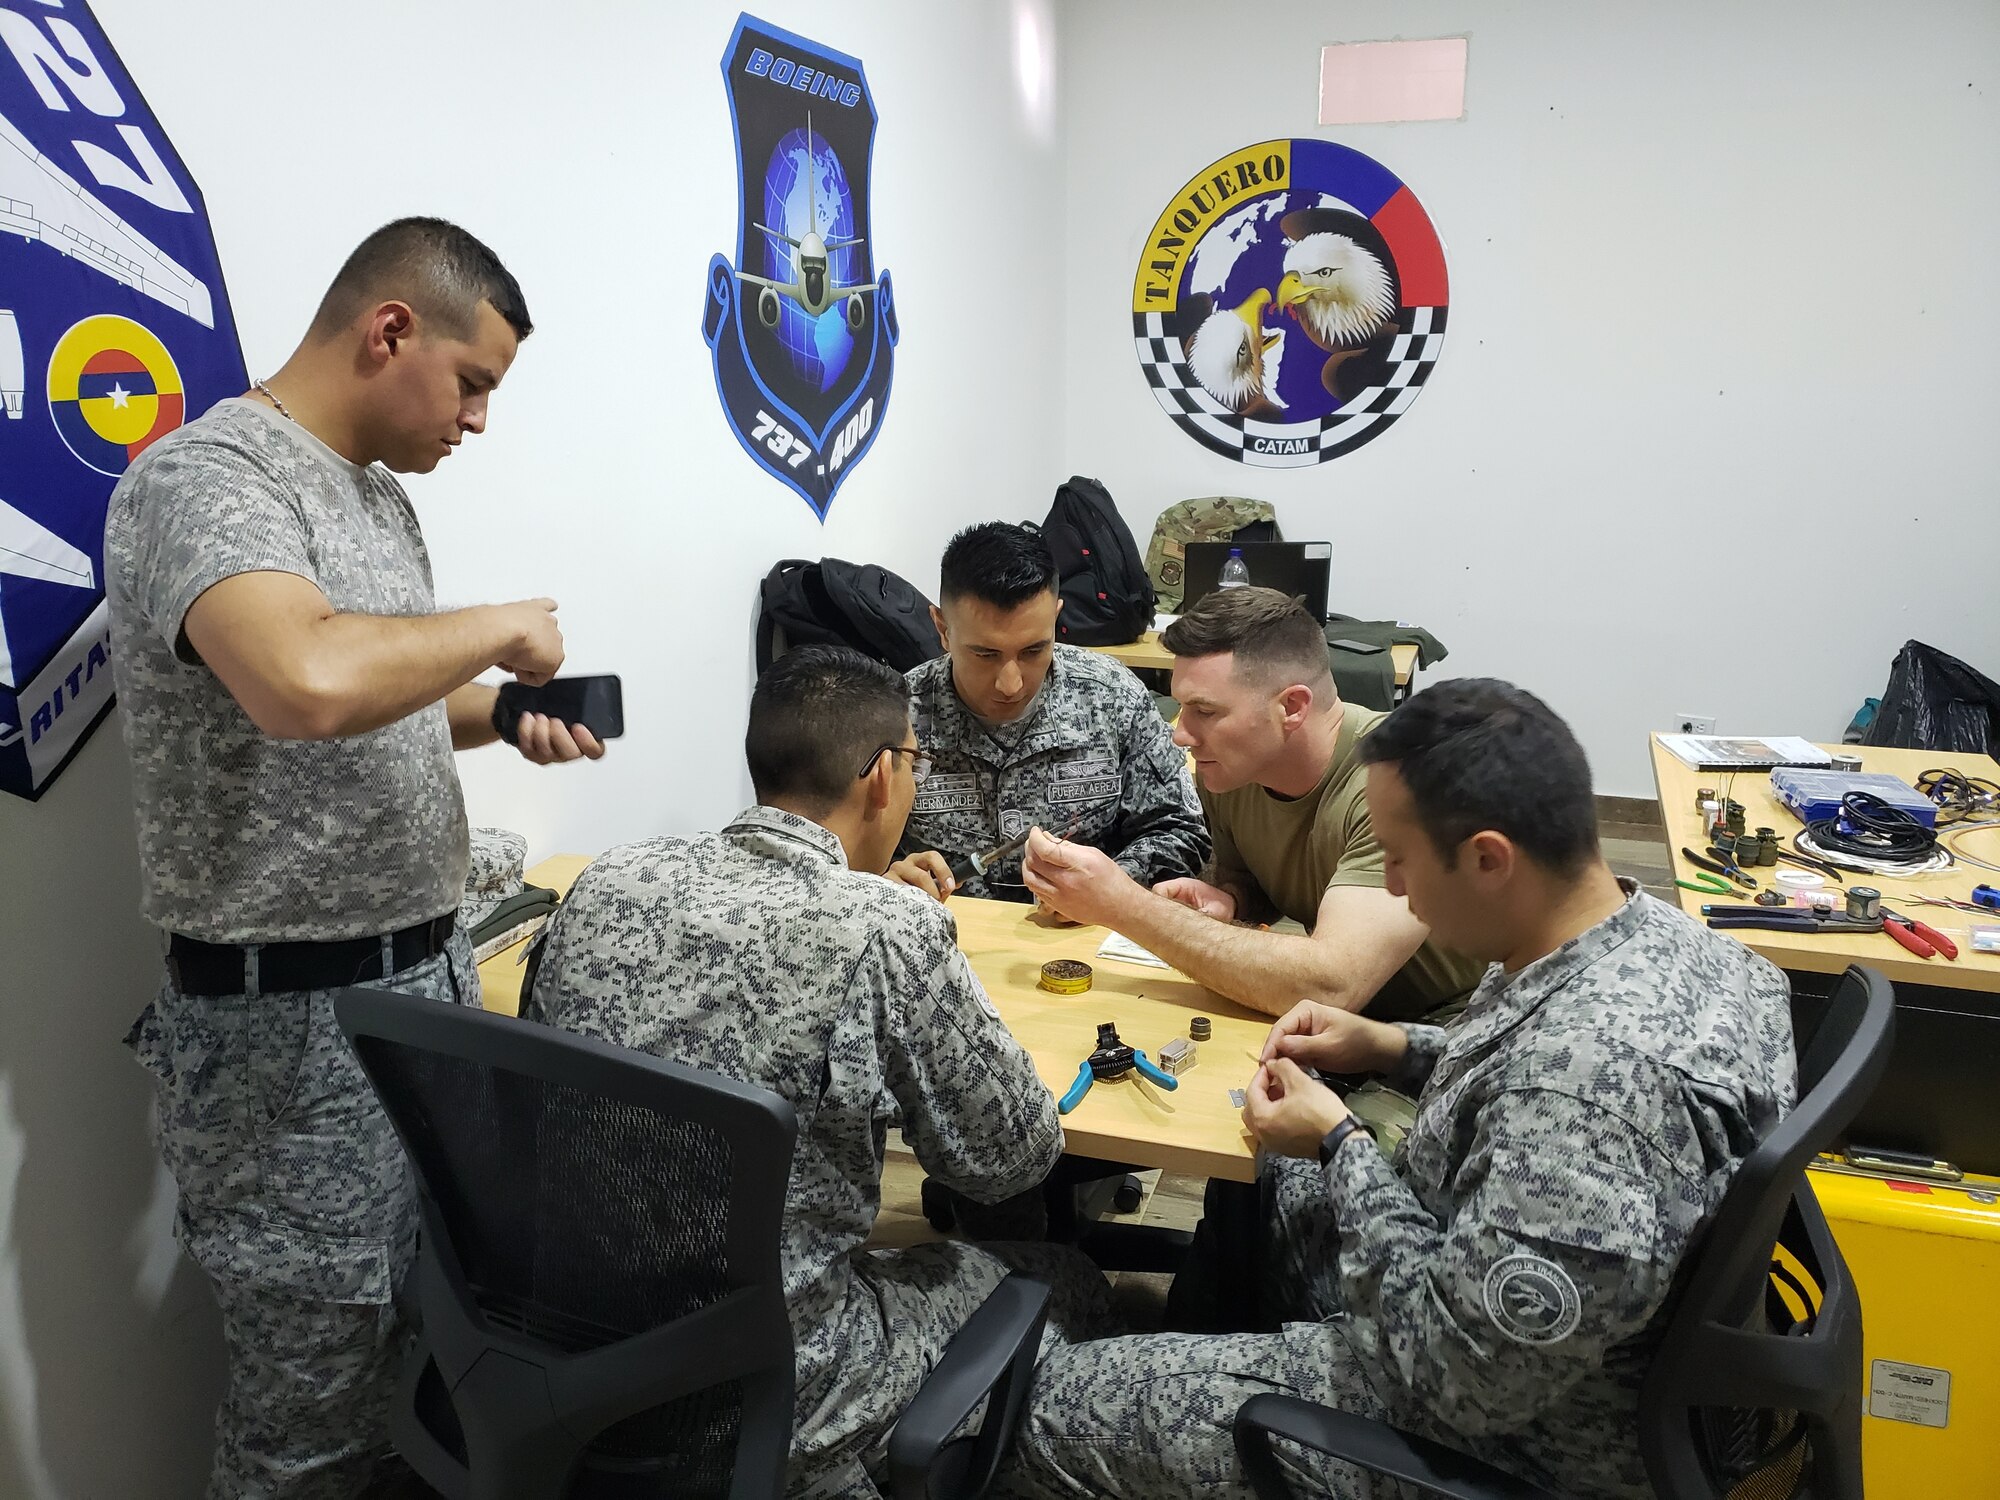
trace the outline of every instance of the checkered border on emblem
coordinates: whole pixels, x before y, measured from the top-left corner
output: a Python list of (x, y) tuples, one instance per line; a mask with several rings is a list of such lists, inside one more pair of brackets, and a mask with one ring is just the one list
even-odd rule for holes
[[(1435, 366), (1442, 348), (1447, 306), (1411, 308), (1411, 330), (1393, 337), (1388, 355), (1392, 367), (1387, 384), (1366, 387), (1339, 411), (1312, 423), (1275, 423), (1244, 418), (1225, 407), (1198, 384), (1183, 360), (1179, 340), (1167, 331), (1162, 313), (1153, 312), (1133, 314), (1135, 346), (1145, 378), (1163, 408), (1186, 433), (1227, 458), (1263, 467), (1310, 467), (1350, 451), (1383, 432), (1408, 409)], [(1304, 451), (1289, 453), (1258, 452), (1249, 445), (1252, 438), (1307, 441)]]

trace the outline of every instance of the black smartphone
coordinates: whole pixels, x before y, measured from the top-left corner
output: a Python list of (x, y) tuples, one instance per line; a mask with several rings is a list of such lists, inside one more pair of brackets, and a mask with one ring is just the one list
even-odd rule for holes
[(1381, 645), (1349, 639), (1333, 639), (1328, 642), (1330, 646), (1358, 654), (1378, 654), (1387, 648)]
[(567, 725), (581, 724), (601, 741), (623, 736), (621, 679), (615, 674), (558, 678), (535, 688), (514, 681), (500, 685), (499, 705), (496, 717), (508, 742), (514, 742), (513, 730), (521, 713), (542, 713)]

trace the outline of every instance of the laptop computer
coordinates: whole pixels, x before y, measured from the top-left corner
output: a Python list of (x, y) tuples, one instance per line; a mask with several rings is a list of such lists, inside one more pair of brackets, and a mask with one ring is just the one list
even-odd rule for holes
[(1327, 619), (1330, 582), (1331, 546), (1330, 542), (1264, 542), (1189, 542), (1185, 549), (1183, 610), (1187, 609), (1218, 589), (1220, 572), (1232, 549), (1240, 550), (1252, 585), (1271, 588), (1302, 597), (1306, 609), (1322, 624)]

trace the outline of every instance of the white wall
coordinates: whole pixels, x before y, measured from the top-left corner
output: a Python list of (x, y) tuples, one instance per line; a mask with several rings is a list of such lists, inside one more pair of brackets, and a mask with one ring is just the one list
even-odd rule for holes
[[(1232, 10), (1185, 0), (958, 3), (771, 0), (758, 13), (862, 57), (878, 102), (876, 251), (896, 277), (905, 332), (884, 436), (819, 526), (801, 502), (751, 467), (721, 423), (697, 326), (706, 260), (735, 233), (720, 58), (732, 5), (349, 2), (315, 7), (99, 0), (100, 17), (206, 192), (252, 370), (279, 363), (341, 256), (366, 228), (408, 211), (460, 218), (518, 271), (540, 326), (496, 402), (492, 431), (413, 488), (449, 603), (555, 593), (578, 669), (624, 673), (631, 733), (603, 765), (537, 773), (489, 750), (465, 764), (474, 817), (527, 831), (537, 854), (716, 822), (748, 798), (738, 756), (756, 579), (782, 555), (879, 559), (932, 590), (941, 542), (966, 520), (1041, 514), (1054, 481), (1074, 469), (1104, 477), (1142, 536), (1160, 506), (1190, 494), (1249, 491), (1275, 500), (1292, 534), (1335, 538), (1345, 608), (1424, 620), (1453, 648), (1447, 670), (1504, 674), (1544, 692), (1580, 729), (1609, 792), (1650, 792), (1640, 735), (1675, 709), (1719, 714), (1725, 727), (1834, 733), (1910, 633), (1993, 663), (2000, 630), (1984, 581), (1994, 441), (1980, 411), (1997, 308), (1985, 251), (1996, 241), (1994, 73), (2000, 12), (1971, 0), (1907, 8), (1694, 6), (1275, 0)], [(147, 1086), (117, 1041), (150, 987), (122, 746), (107, 725), (40, 805), (0, 804), (0, 1496), (174, 1496), (197, 1491), (221, 1364), (207, 1291), (166, 1238), (169, 1204), (146, 1140)], [(1410, 181), (1445, 235), (1453, 278), (1452, 339), (1433, 385), (1393, 433), (1312, 474), (1245, 470), (1174, 432), (1134, 369), (1125, 304), (1140, 238), (1174, 189), (1214, 156), (1264, 136), (1313, 133), (1316, 51), (1322, 41), (1463, 32), (1473, 37), (1466, 122), (1338, 132)], [(1061, 112), (1018, 66), (1019, 37), (1061, 27)], [(1891, 551), (1898, 571), (1825, 604), (1801, 605), (1832, 567)], [(1751, 592), (1812, 622), (1803, 645), (1761, 646)]]
[[(537, 855), (718, 823), (750, 799), (740, 754), (757, 580), (777, 558), (828, 554), (884, 562), (934, 593), (937, 555), (951, 531), (975, 519), (1040, 515), (1057, 480), (1063, 256), (1050, 17), (1044, 0), (956, 4), (766, 1), (759, 16), (862, 58), (881, 118), (874, 155), (874, 252), (896, 279), (903, 336), (880, 440), (840, 492), (823, 529), (801, 500), (753, 467), (723, 423), (699, 323), (708, 257), (735, 244), (734, 156), (719, 63), (738, 11), (734, 4), (416, 4), (371, 0), (309, 8), (208, 0), (199, 6), (98, 0), (99, 18), (205, 193), (252, 373), (268, 373), (287, 355), (337, 264), (364, 232), (405, 212), (437, 213), (463, 222), (496, 248), (522, 281), (538, 327), (494, 403), (490, 429), (433, 476), (410, 482), (446, 603), (556, 595), (575, 668), (624, 674), (629, 732), (603, 764), (536, 772), (497, 747), (462, 761), (472, 817), (526, 831)], [(177, 1497), (199, 1492), (223, 1365), (207, 1285), (170, 1243), (171, 1194), (148, 1143), (149, 1086), (118, 1043), (156, 978), (156, 947), (139, 919), (129, 780), (116, 722), (108, 722), (39, 805), (0, 799), (0, 1497)]]
[[(1988, 412), (2000, 299), (1990, 251), (2000, 236), (2000, 123), (1994, 90), (2000, 11), (1986, 0), (1939, 0), (1890, 12), (1863, 3), (1608, 5), (1582, 0), (1356, 0), (1340, 5), (1270, 0), (1224, 13), (1200, 0), (1082, 0), (1062, 12), (1068, 244), (1063, 461), (1104, 480), (1141, 538), (1162, 506), (1189, 495), (1232, 492), (1271, 499), (1289, 536), (1335, 541), (1336, 609), (1428, 624), (1452, 651), (1439, 673), (1506, 676), (1542, 694), (1577, 727), (1606, 793), (1654, 795), (1643, 735), (1680, 711), (1718, 715), (1722, 729), (1835, 737), (1911, 635), (2000, 670), (2000, 613), (1992, 605), (1995, 426)], [(1443, 235), (1453, 287), (1443, 361), (1407, 417), (1372, 443), (1313, 471), (1258, 470), (1219, 458), (1173, 429), (1142, 380), (1130, 341), (1129, 289), (1145, 233), (1179, 186), (1215, 157), (1266, 137), (1319, 135), (1373, 154), (1414, 188)], [(1319, 130), (1317, 51), (1326, 42), (1469, 34), (1464, 121)]]

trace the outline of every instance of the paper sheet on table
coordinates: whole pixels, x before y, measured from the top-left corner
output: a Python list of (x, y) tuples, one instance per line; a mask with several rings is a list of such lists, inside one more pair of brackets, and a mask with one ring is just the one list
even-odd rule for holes
[(1170, 970), (1171, 965), (1147, 950), (1119, 934), (1112, 931), (1095, 954), (1100, 958), (1108, 958)]

